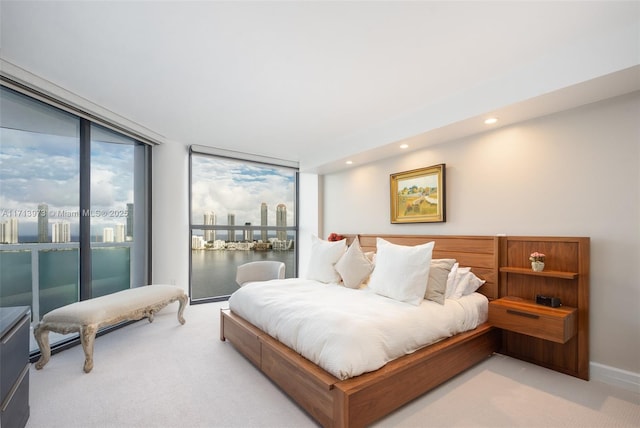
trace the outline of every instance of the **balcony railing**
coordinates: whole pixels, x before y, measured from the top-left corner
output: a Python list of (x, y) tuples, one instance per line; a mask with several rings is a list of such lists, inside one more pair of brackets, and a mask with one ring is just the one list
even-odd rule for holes
[[(79, 243), (38, 243), (0, 244), (0, 306), (31, 306), (32, 322), (36, 323), (48, 312), (59, 307), (76, 302), (80, 299), (79, 268)], [(117, 243), (91, 243), (92, 275), (92, 296), (95, 297), (119, 291), (131, 287), (131, 252), (132, 242), (121, 242)]]

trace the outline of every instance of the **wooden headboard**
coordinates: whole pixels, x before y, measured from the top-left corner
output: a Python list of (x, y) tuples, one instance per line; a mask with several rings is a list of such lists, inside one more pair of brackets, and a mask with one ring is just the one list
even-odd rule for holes
[[(499, 239), (495, 236), (469, 236), (447, 235), (384, 235), (358, 234), (359, 241), (364, 251), (376, 251), (376, 238), (379, 237), (395, 244), (411, 246), (434, 241), (435, 243), (433, 254), (433, 258), (452, 258), (457, 260), (461, 266), (471, 267), (473, 272), (480, 278), (487, 282), (477, 291), (492, 299), (499, 298), (499, 258), (498, 254), (499, 246)], [(350, 244), (357, 235), (344, 235)]]

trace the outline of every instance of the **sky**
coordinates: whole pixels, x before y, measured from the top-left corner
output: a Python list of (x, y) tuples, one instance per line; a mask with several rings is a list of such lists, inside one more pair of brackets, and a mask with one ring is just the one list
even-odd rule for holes
[[(77, 137), (54, 135), (0, 128), (0, 221), (6, 221), (10, 216), (19, 220), (19, 235), (37, 235), (38, 204), (47, 203), (49, 212), (49, 233), (51, 233), (51, 224), (58, 221), (69, 221), (72, 225), (72, 234), (77, 234), (79, 221), (79, 145)], [(102, 235), (103, 227), (114, 227), (117, 223), (126, 224), (126, 203), (133, 203), (133, 152), (134, 146), (93, 141), (91, 164), (91, 214), (92, 234)]]
[(268, 225), (276, 226), (276, 208), (278, 204), (285, 204), (287, 208), (287, 226), (295, 225), (294, 219), (295, 175), (294, 170), (206, 156), (193, 155), (192, 160), (192, 224), (203, 224), (203, 217), (205, 212), (214, 211), (217, 217), (216, 223), (220, 225), (226, 225), (229, 212), (235, 214), (235, 225), (243, 225), (248, 222), (257, 226), (261, 224), (261, 203), (266, 201), (268, 209)]
[[(19, 236), (37, 236), (38, 204), (47, 203), (49, 211), (49, 232), (51, 235), (51, 224), (58, 221), (70, 221), (73, 235), (77, 235), (79, 223), (79, 145), (77, 137), (47, 134), (0, 128), (0, 222), (12, 217), (19, 219)], [(287, 207), (287, 226), (295, 226), (295, 212), (294, 207), (295, 187), (294, 170), (206, 156), (193, 155), (192, 204), (193, 224), (202, 224), (205, 211), (215, 211), (218, 225), (226, 225), (229, 212), (235, 214), (235, 225), (243, 225), (248, 222), (257, 226), (261, 224), (261, 204), (266, 201), (268, 209), (268, 225), (276, 226), (276, 206), (282, 203)], [(92, 141), (91, 176), (91, 214), (92, 234), (101, 236), (104, 227), (115, 227), (117, 223), (126, 224), (126, 205), (133, 202), (133, 146), (103, 142)]]

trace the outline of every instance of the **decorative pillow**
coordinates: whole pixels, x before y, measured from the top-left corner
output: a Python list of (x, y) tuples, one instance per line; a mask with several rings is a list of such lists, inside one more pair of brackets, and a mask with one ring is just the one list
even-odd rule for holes
[(403, 302), (418, 306), (424, 298), (427, 285), (434, 242), (413, 246), (405, 246), (393, 244), (381, 238), (377, 238), (377, 249), (375, 267), (371, 275), (368, 287), (378, 294)]
[(322, 240), (313, 234), (312, 239), (311, 254), (306, 278), (326, 283), (338, 283), (340, 280), (340, 276), (336, 270), (335, 265), (345, 252), (346, 248), (346, 239), (333, 242)]
[(478, 277), (472, 272), (471, 272), (467, 275), (469, 276), (469, 280), (462, 291), (462, 296), (468, 295), (471, 294), (479, 289), (486, 281), (481, 279)]
[(427, 287), (424, 298), (436, 302), (443, 305), (445, 301), (445, 295), (448, 277), (452, 267), (456, 263), (456, 259), (433, 259), (431, 262)]
[(347, 250), (336, 264), (335, 268), (342, 278), (344, 285), (349, 288), (358, 288), (369, 276), (373, 269), (373, 263), (367, 258), (360, 245), (357, 236)]
[(461, 298), (462, 296), (470, 294), (476, 291), (485, 281), (480, 279), (472, 272), (470, 267), (464, 267), (462, 268), (458, 268), (457, 272), (456, 287), (454, 292), (450, 298), (455, 300)]
[(447, 299), (451, 298), (456, 289), (456, 285), (457, 271), (459, 267), (459, 263), (455, 263), (452, 267), (450, 272), (448, 275), (445, 294), (445, 299)]

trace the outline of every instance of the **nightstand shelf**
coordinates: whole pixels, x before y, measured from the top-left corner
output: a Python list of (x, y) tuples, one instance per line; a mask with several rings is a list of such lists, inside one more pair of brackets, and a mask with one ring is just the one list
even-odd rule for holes
[(489, 323), (496, 327), (558, 343), (565, 343), (577, 333), (577, 308), (563, 307), (553, 308), (537, 304), (533, 301), (511, 296), (507, 296), (490, 302), (489, 307)]
[(555, 278), (565, 279), (570, 280), (577, 278), (578, 274), (577, 272), (570, 272), (549, 270), (539, 271), (534, 271), (530, 268), (512, 267), (507, 266), (505, 267), (500, 267), (499, 271), (501, 272), (537, 276)]
[[(500, 237), (499, 298), (489, 303), (489, 322), (502, 330), (502, 342), (501, 353), (587, 380), (589, 379), (589, 293), (590, 239), (586, 237), (513, 236)], [(533, 252), (545, 253), (545, 269), (539, 272), (531, 270), (529, 258)], [(535, 303), (537, 294), (558, 299), (562, 306), (554, 308)]]

